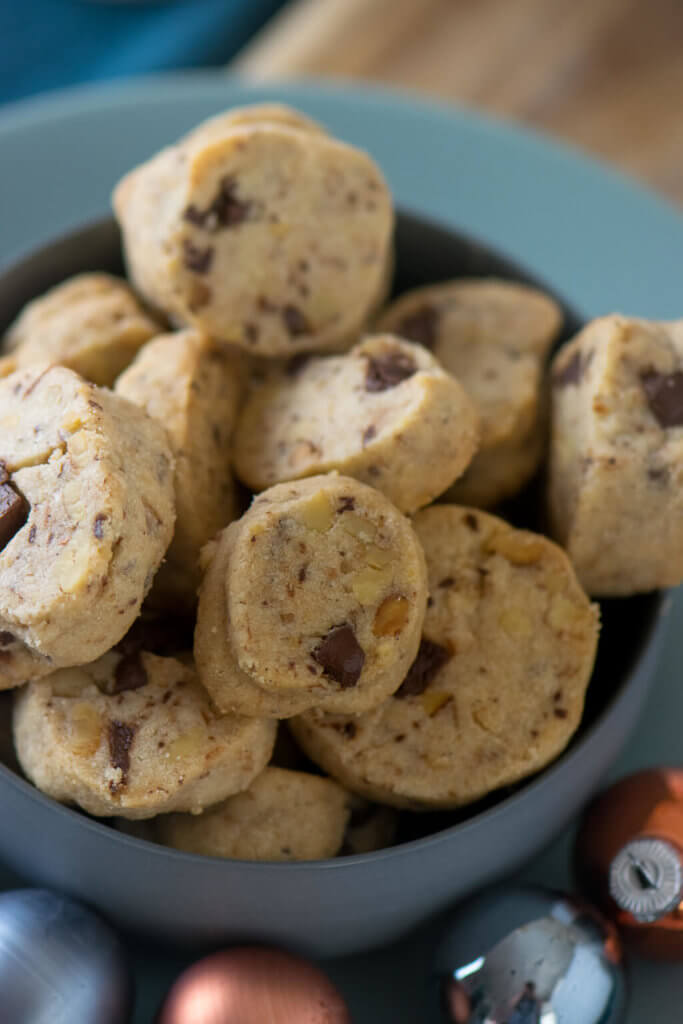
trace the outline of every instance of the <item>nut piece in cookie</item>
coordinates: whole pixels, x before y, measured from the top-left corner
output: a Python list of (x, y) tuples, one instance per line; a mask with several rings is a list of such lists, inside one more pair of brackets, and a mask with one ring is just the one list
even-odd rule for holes
[(94, 660), (118, 642), (134, 621), (172, 536), (175, 517), (173, 491), (173, 461), (163, 428), (127, 400), (86, 382), (70, 369), (37, 365), (0, 380), (0, 650), (0, 689), (9, 688), (57, 669)]
[(365, 153), (328, 136), (292, 111), (264, 120), (227, 114), (214, 118), (127, 175), (114, 191), (113, 205), (123, 233), (126, 256), (132, 280), (149, 302), (177, 321), (199, 327), (213, 337), (245, 348), (255, 355), (275, 356), (348, 345), (355, 339), (386, 294), (392, 245), (393, 211), (391, 197), (379, 168)]
[(184, 814), (163, 815), (153, 822), (153, 836), (157, 842), (186, 851), (210, 856), (261, 861), (301, 861), (333, 858), (342, 846), (351, 813), (352, 795), (332, 780), (304, 772), (269, 766), (264, 769), (244, 792), (230, 798), (199, 816)]
[(143, 818), (176, 810), (197, 813), (248, 786), (269, 760), (275, 739), (276, 722), (217, 713), (203, 689), (187, 656), (161, 657), (144, 650), (128, 648), (110, 652), (91, 664), (59, 671), (16, 692), (13, 724), (16, 751), (23, 770), (38, 788), (60, 802), (75, 803), (92, 815)]
[(248, 512), (219, 535), (204, 551), (206, 570), (200, 593), (194, 651), (200, 677), (218, 707), (246, 714), (288, 717), (313, 706), (352, 713), (375, 706), (398, 687), (417, 651), (427, 596), (423, 553), (411, 525), (384, 496), (356, 480), (332, 474), (276, 486), (258, 495)]
[(339, 782), (368, 799), (411, 809), (449, 808), (470, 803), (503, 786), (512, 784), (545, 766), (563, 750), (579, 724), (597, 647), (598, 613), (580, 587), (566, 554), (544, 536), (515, 529), (487, 513), (458, 506), (440, 505), (419, 511), (413, 524), (426, 554), (430, 595), (419, 651), (397, 692), (371, 711), (350, 717), (311, 710), (287, 723), (305, 752)]
[(239, 351), (218, 345), (199, 331), (188, 329), (159, 337), (148, 344), (116, 382), (115, 392), (139, 405), (152, 417), (165, 426), (175, 461), (174, 485), (176, 509), (175, 533), (164, 562), (156, 576), (149, 600), (155, 606), (172, 608), (194, 606), (200, 580), (199, 555), (202, 546), (239, 514), (239, 501), (231, 468), (231, 440), (245, 376), (244, 358)]
[(467, 278), (414, 289), (395, 300), (380, 317), (376, 328), (396, 333), (429, 349), (447, 371), (457, 377), (479, 411), (481, 427), (480, 447), (469, 467), (448, 492), (450, 501), (488, 508), (518, 492), (535, 472), (542, 458), (545, 434), (541, 398), (545, 362), (552, 343), (558, 336), (562, 323), (561, 309), (553, 299), (536, 289), (506, 280)]
[(11, 369), (19, 369), (38, 363), (56, 363), (72, 369), (98, 385), (110, 386), (144, 344), (161, 331), (161, 327), (143, 308), (125, 281), (104, 273), (85, 273), (69, 279), (28, 304), (4, 336), (1, 347), (10, 354)]
[(593, 321), (556, 355), (552, 369), (552, 416), (548, 492), (549, 518), (553, 534), (565, 547), (581, 581), (589, 594), (621, 596), (677, 585), (683, 578), (683, 321), (659, 323), (613, 315)]
[(411, 513), (443, 492), (466, 468), (476, 449), (478, 437), (478, 414), (458, 381), (446, 373), (427, 350), (390, 335), (369, 337), (342, 356), (310, 357), (303, 366), (274, 371), (260, 387), (254, 388), (242, 412), (235, 436), (235, 465), (239, 476), (256, 491), (286, 480), (309, 476), (335, 469), (377, 488), (404, 512)]

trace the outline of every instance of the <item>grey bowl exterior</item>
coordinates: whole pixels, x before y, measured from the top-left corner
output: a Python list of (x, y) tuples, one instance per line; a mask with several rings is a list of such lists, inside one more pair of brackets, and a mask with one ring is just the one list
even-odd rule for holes
[[(502, 793), (492, 807), (437, 832), (378, 853), (305, 864), (264, 864), (206, 858), (167, 849), (125, 835), (45, 797), (8, 767), (0, 766), (0, 803), (4, 824), (0, 832), (0, 856), (18, 873), (36, 884), (55, 888), (89, 903), (124, 928), (196, 948), (224, 941), (269, 941), (323, 957), (350, 953), (390, 942), (448, 903), (517, 868), (560, 831), (591, 795), (633, 729), (648, 692), (664, 633), (669, 600), (658, 594), (609, 605), (599, 677), (588, 702), (585, 723), (568, 750), (552, 766), (508, 795)], [(118, 234), (112, 221), (103, 221), (41, 250), (0, 277), (0, 330), (4, 328), (27, 300), (73, 273), (88, 269), (121, 271)], [(520, 280), (534, 281), (511, 262), (455, 233), (402, 213), (397, 232), (399, 289), (456, 275), (494, 274)], [(577, 316), (567, 309), (568, 334), (578, 326)]]

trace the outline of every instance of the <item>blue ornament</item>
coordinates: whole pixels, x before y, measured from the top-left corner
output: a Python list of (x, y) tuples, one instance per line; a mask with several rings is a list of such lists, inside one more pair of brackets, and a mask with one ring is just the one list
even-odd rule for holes
[(121, 944), (114, 932), (97, 915), (70, 899), (47, 890), (26, 889), (0, 893), (0, 1020), (9, 1024), (125, 1024), (129, 1020), (132, 992), (130, 977)]

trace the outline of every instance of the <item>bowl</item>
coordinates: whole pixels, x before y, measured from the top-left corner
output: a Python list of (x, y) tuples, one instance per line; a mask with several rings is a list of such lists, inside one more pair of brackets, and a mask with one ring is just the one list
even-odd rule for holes
[[(0, 857), (30, 882), (58, 889), (91, 904), (123, 928), (195, 949), (223, 941), (268, 941), (322, 957), (351, 953), (388, 943), (452, 901), (516, 869), (555, 836), (589, 798), (634, 727), (650, 686), (664, 633), (669, 601), (662, 592), (602, 603), (603, 627), (599, 652), (581, 727), (564, 753), (553, 764), (529, 780), (456, 813), (407, 815), (398, 845), (374, 853), (306, 863), (253, 863), (187, 854), (134, 838), (47, 798), (20, 776), (8, 755), (0, 770), (0, 804), (5, 824), (0, 831)], [(397, 229), (396, 291), (455, 276), (494, 276), (540, 284), (513, 261), (453, 230), (400, 211)], [(108, 218), (77, 231), (30, 255), (0, 276), (0, 333), (26, 302), (72, 274), (90, 270), (123, 271), (119, 232), (114, 222)], [(564, 341), (580, 327), (580, 318), (559, 299), (565, 314)], [(10, 707), (11, 693), (0, 696), (5, 713)]]

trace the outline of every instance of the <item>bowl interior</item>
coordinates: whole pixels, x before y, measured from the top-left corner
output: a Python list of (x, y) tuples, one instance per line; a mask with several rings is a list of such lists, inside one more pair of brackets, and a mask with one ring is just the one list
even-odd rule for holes
[[(395, 295), (410, 288), (458, 276), (495, 276), (536, 285), (553, 294), (552, 290), (508, 258), (450, 228), (441, 226), (406, 212), (399, 212), (396, 237)], [(99, 270), (123, 275), (124, 268), (119, 231), (113, 219), (106, 218), (52, 243), (5, 271), (0, 278), (0, 336), (26, 303), (75, 273)], [(583, 720), (568, 749), (572, 749), (605, 712), (619, 694), (652, 635), (663, 595), (655, 593), (624, 599), (601, 602), (603, 624), (597, 661), (588, 693)], [(402, 813), (397, 842), (412, 841), (452, 827), (500, 803), (527, 783), (523, 782), (493, 794), (457, 812)], [(19, 770), (12, 753), (9, 719), (11, 693), (0, 694), (0, 777)], [(538, 480), (503, 513), (522, 526), (538, 527)], [(566, 323), (557, 345), (561, 345), (581, 327), (580, 316), (555, 294), (563, 309)]]

